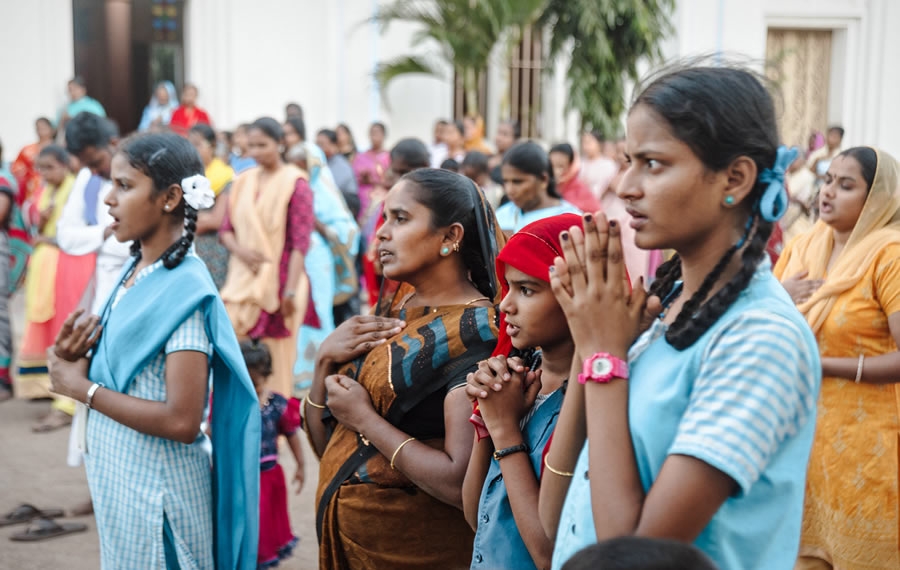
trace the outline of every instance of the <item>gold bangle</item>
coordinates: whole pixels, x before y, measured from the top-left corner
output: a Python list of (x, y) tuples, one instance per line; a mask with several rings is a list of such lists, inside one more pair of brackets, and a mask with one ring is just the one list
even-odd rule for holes
[(544, 455), (544, 467), (552, 473), (558, 476), (563, 477), (573, 477), (575, 473), (558, 470), (552, 467), (548, 462), (548, 455)]
[(408, 443), (416, 439), (415, 437), (410, 437), (399, 445), (393, 454), (390, 461), (390, 466), (392, 470), (395, 470), (395, 460), (398, 454), (403, 447)]
[(304, 400), (307, 404), (312, 406), (315, 408), (324, 410), (327, 407), (324, 405), (316, 404), (316, 403), (310, 400), (309, 395), (306, 396)]

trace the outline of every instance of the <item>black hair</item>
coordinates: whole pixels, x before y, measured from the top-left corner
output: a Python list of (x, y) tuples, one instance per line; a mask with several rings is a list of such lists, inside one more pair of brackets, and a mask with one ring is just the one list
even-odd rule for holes
[(284, 135), (282, 126), (278, 121), (270, 117), (263, 117), (258, 119), (248, 126), (248, 130), (256, 129), (261, 131), (265, 135), (280, 144), (282, 144)]
[(39, 117), (35, 120), (35, 125), (36, 125), (40, 123), (44, 123), (51, 127), (53, 131), (55, 137), (56, 133), (56, 129), (54, 127), (52, 122), (49, 118), (43, 116)]
[(70, 84), (74, 84), (78, 85), (83, 88), (86, 88), (87, 86), (85, 79), (81, 76), (77, 75), (70, 79), (68, 83)]
[(341, 129), (345, 131), (350, 139), (350, 143), (352, 150), (352, 152), (356, 152), (357, 148), (353, 134), (349, 126), (344, 123), (342, 123), (336, 126), (335, 133), (337, 136), (337, 130)]
[(294, 102), (290, 102), (285, 106), (285, 110), (295, 109), (297, 110), (299, 114), (299, 118), (303, 119), (304, 118), (304, 114), (302, 106), (299, 104)]
[[(759, 78), (751, 72), (738, 68), (697, 66), (665, 71), (651, 82), (637, 97), (632, 108), (645, 107), (657, 116), (676, 138), (688, 146), (709, 172), (721, 172), (739, 157), (749, 157), (756, 164), (758, 175), (775, 164), (779, 140), (773, 100)], [(737, 243), (727, 250), (704, 280), (700, 287), (686, 303), (666, 334), (667, 341), (678, 350), (688, 348), (720, 318), (748, 285), (764, 255), (774, 225), (762, 219), (755, 207), (768, 185), (758, 179), (741, 205), (748, 215), (746, 245), (741, 255), (742, 265), (736, 275), (708, 300), (704, 301), (739, 248)], [(681, 274), (681, 261), (678, 254), (658, 268), (657, 278), (649, 292), (664, 299), (673, 289)]]
[(452, 158), (447, 158), (440, 163), (440, 169), (448, 171), (455, 173), (458, 173), (460, 169), (460, 165), (458, 161)]
[(606, 138), (601, 131), (594, 129), (596, 130), (585, 131), (585, 133), (595, 139), (598, 143), (602, 143), (606, 142)]
[(256, 372), (264, 377), (268, 377), (272, 375), (272, 357), (267, 345), (256, 339), (240, 341), (240, 349), (248, 371)]
[(828, 127), (827, 132), (837, 132), (842, 139), (844, 136), (845, 131), (843, 127), (836, 125), (835, 125)]
[(573, 147), (568, 143), (559, 143), (551, 147), (549, 154), (558, 153), (564, 154), (567, 158), (570, 164), (574, 162), (575, 157), (575, 153)]
[(38, 157), (39, 158), (47, 156), (51, 157), (67, 167), (69, 164), (70, 156), (66, 149), (59, 145), (55, 144), (50, 144), (45, 147), (39, 152)]
[(474, 169), (478, 175), (489, 173), (489, 159), (487, 155), (478, 151), (472, 151), (467, 154), (462, 162), (459, 166), (460, 169), (468, 167)]
[[(155, 193), (165, 192), (172, 184), (181, 185), (184, 178), (204, 173), (204, 166), (196, 150), (184, 137), (171, 133), (149, 133), (135, 136), (124, 141), (118, 152), (128, 159), (130, 165), (152, 179)], [(191, 247), (196, 229), (197, 211), (182, 199), (172, 214), (184, 216), (184, 234), (161, 255), (165, 268), (171, 269), (179, 265)], [(132, 243), (131, 253), (139, 259), (141, 255), (140, 244), (136, 241)]]
[(867, 194), (873, 185), (876, 172), (878, 159), (877, 154), (873, 148), (862, 146), (860, 147), (852, 147), (842, 152), (837, 156), (844, 156), (852, 158), (860, 165), (862, 175), (867, 185)]
[(321, 129), (317, 134), (317, 136), (323, 136), (329, 140), (333, 144), (338, 144), (337, 134), (336, 131), (329, 129)]
[(431, 211), (431, 222), (434, 229), (447, 227), (455, 223), (461, 224), (464, 232), (459, 251), (470, 274), (471, 281), (483, 295), (493, 300), (497, 289), (495, 262), (492, 243), (496, 238), (490, 234), (491, 224), (489, 209), (481, 191), (474, 182), (463, 176), (446, 170), (430, 168), (423, 168), (404, 175), (401, 179), (412, 183), (416, 188), (415, 199)]
[(426, 168), (430, 166), (430, 155), (427, 147), (421, 140), (414, 138), (406, 138), (399, 141), (390, 151), (390, 156), (392, 160), (402, 159), (411, 169)]
[(448, 125), (453, 126), (460, 134), (464, 136), (465, 131), (465, 127), (463, 121), (461, 120), (456, 120), (449, 122)]
[(110, 120), (88, 112), (81, 112), (71, 119), (65, 129), (65, 135), (66, 147), (69, 153), (77, 155), (90, 146), (99, 149), (107, 147), (118, 134), (118, 129)]
[(435, 125), (445, 126), (449, 125), (449, 121), (445, 119), (440, 119), (436, 121)]
[(203, 123), (197, 123), (189, 129), (189, 133), (194, 133), (198, 134), (206, 140), (211, 145), (215, 147), (217, 143), (215, 130), (210, 126)]
[(512, 119), (507, 120), (503, 121), (499, 125), (507, 125), (511, 127), (513, 131), (513, 137), (515, 141), (521, 138), (521, 125), (519, 121)]
[(386, 128), (385, 124), (381, 122), (373, 122), (370, 127), (371, 128), (377, 128), (381, 130), (383, 135), (387, 136)]
[(690, 544), (667, 539), (626, 536), (612, 539), (586, 547), (575, 554), (563, 565), (562, 570), (716, 570), (716, 566), (702, 551)]
[(539, 178), (547, 177), (548, 182), (547, 189), (548, 195), (554, 198), (562, 199), (557, 189), (552, 167), (548, 155), (540, 145), (532, 141), (522, 141), (512, 146), (506, 153), (503, 158), (502, 164), (511, 166), (521, 171)]
[(291, 125), (297, 133), (302, 141), (306, 142), (306, 132), (305, 123), (302, 118), (296, 117), (289, 117), (285, 120), (285, 124)]

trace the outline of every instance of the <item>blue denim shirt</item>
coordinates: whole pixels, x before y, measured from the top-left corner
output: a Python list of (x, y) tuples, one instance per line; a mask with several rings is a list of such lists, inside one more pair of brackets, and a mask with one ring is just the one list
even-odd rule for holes
[[(492, 459), (480, 497), (471, 569), (486, 570), (514, 569), (518, 570), (537, 569), (520, 535), (514, 519), (507, 491), (498, 461)], [(540, 475), (543, 451), (555, 427), (561, 408), (564, 394), (562, 389), (556, 389), (536, 410), (523, 429), (523, 436), (535, 474)]]

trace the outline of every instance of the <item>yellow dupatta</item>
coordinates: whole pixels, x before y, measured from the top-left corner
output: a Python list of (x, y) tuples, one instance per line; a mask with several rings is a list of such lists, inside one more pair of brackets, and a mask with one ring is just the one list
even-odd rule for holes
[[(45, 323), (56, 315), (56, 279), (59, 256), (59, 249), (53, 245), (42, 243), (36, 246), (31, 255), (25, 282), (25, 309), (27, 322)], [(75, 177), (70, 172), (55, 191), (52, 187), (45, 187), (38, 200), (37, 205), (39, 213), (52, 206), (53, 210), (41, 233), (46, 238), (55, 238), (57, 233), (57, 224), (74, 185)]]
[(900, 166), (892, 156), (882, 150), (874, 149), (877, 155), (877, 164), (875, 176), (862, 211), (846, 245), (829, 271), (827, 266), (834, 244), (833, 229), (822, 221), (818, 221), (811, 231), (795, 239), (788, 247), (774, 270), (780, 280), (805, 270), (809, 272), (808, 279), (825, 279), (824, 284), (804, 303), (797, 307), (804, 314), (814, 333), (818, 333), (833, 308), (838, 297), (856, 285), (873, 264), (877, 255), (888, 245), (900, 242)]
[(260, 183), (261, 167), (255, 167), (243, 172), (234, 180), (229, 196), (229, 215), (236, 239), (241, 246), (261, 252), (267, 259), (254, 274), (246, 264), (235, 255), (230, 256), (227, 278), (220, 293), (237, 334), (244, 337), (255, 325), (262, 310), (272, 314), (279, 310), (281, 302), (279, 291), (279, 269), (287, 228), (287, 210), (295, 189), (297, 179), (307, 177), (305, 173), (293, 165), (283, 164), (266, 182), (264, 188)]

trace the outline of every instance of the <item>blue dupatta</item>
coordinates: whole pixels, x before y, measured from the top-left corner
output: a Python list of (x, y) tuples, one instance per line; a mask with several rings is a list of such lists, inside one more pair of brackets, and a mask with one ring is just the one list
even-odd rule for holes
[[(197, 256), (187, 255), (181, 264), (171, 270), (157, 269), (138, 282), (111, 311), (115, 291), (110, 297), (102, 314), (104, 330), (91, 361), (89, 378), (107, 388), (124, 393), (138, 374), (163, 348), (176, 329), (199, 308), (204, 314), (207, 334), (213, 345), (213, 354), (210, 367), (213, 375), (213, 410), (212, 417), (214, 536), (216, 568), (223, 570), (255, 568), (257, 561), (259, 514), (259, 455), (261, 436), (261, 421), (258, 400), (227, 313), (204, 263)], [(120, 281), (133, 270), (136, 261), (127, 264)]]

